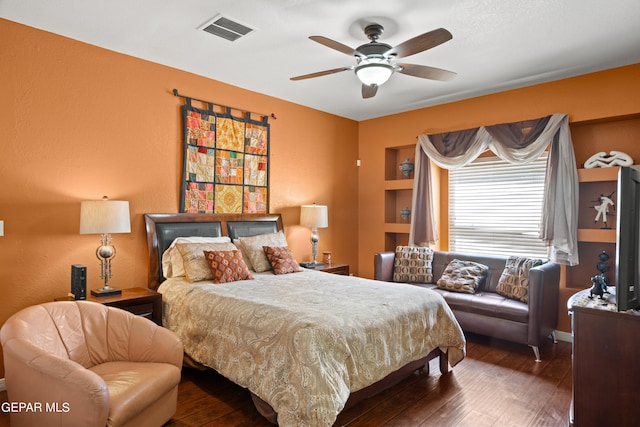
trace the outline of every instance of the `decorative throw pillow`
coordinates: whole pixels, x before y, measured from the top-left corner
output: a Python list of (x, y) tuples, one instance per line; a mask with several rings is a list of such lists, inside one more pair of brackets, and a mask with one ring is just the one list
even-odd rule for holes
[(238, 250), (231, 242), (224, 243), (177, 243), (176, 247), (182, 258), (185, 274), (184, 274), (190, 282), (196, 282), (204, 280), (209, 280), (213, 279), (213, 275), (204, 254), (205, 250), (211, 251)]
[(506, 262), (505, 267), (498, 282), (496, 289), (497, 293), (508, 298), (517, 300), (528, 303), (528, 298), (529, 270), (536, 266), (542, 265), (544, 261), (540, 259), (534, 259), (522, 257), (509, 257)]
[(395, 253), (393, 282), (418, 283), (433, 283), (432, 267), (433, 255), (433, 250), (427, 247), (407, 246), (397, 246)]
[(175, 246), (179, 243), (226, 243), (231, 242), (230, 238), (226, 236), (214, 237), (188, 236), (175, 238), (170, 246), (164, 251), (162, 258), (163, 275), (165, 278), (180, 277), (187, 276), (184, 268), (182, 256)]
[(441, 278), (437, 282), (437, 287), (443, 289), (450, 291), (466, 293), (475, 293), (485, 278), (488, 270), (487, 266), (476, 262), (463, 260), (454, 259), (448, 264), (443, 273)]
[(275, 274), (285, 274), (299, 272), (303, 271), (294, 258), (293, 255), (288, 247), (277, 247), (263, 246), (264, 252)]
[(204, 251), (205, 257), (210, 267), (213, 277), (213, 281), (218, 284), (241, 280), (251, 280), (253, 277), (250, 272), (243, 259), (241, 252), (237, 250), (229, 251)]
[(262, 272), (270, 270), (272, 267), (263, 250), (263, 246), (278, 247), (288, 246), (284, 233), (280, 230), (279, 232), (247, 237), (242, 237), (238, 239), (240, 243), (240, 248), (250, 261), (253, 271), (258, 272)]

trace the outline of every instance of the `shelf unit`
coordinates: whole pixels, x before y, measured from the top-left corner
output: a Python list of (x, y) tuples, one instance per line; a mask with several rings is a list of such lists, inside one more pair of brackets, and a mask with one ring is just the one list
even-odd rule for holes
[(610, 270), (607, 274), (610, 280), (610, 285), (615, 285), (615, 275), (614, 271), (616, 251), (616, 213), (613, 208), (607, 217), (607, 229), (602, 228), (604, 224), (600, 219), (596, 224), (595, 218), (597, 213), (593, 208), (599, 203), (597, 198), (601, 195), (612, 196), (613, 201), (617, 201), (615, 194), (620, 167), (602, 168), (578, 169), (579, 187), (578, 245), (580, 264), (576, 266), (567, 268), (567, 288), (583, 289), (591, 286), (591, 278), (599, 273), (596, 267), (599, 254), (604, 250), (609, 256), (609, 262)]
[(409, 236), (410, 218), (404, 219), (400, 213), (403, 208), (411, 209), (412, 203), (412, 194), (414, 173), (412, 172), (406, 177), (400, 169), (400, 165), (407, 159), (414, 164), (415, 150), (415, 144), (395, 147), (386, 147), (385, 152), (384, 209), (384, 246), (385, 250), (394, 250), (397, 245), (407, 245)]

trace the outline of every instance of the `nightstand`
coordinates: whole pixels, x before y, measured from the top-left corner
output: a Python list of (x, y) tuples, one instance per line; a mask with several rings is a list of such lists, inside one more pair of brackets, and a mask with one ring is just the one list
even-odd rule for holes
[(147, 288), (136, 287), (132, 288), (122, 289), (121, 295), (116, 295), (101, 297), (96, 297), (91, 294), (87, 295), (87, 301), (97, 302), (109, 306), (116, 307), (146, 318), (162, 326), (162, 294)]
[[(320, 266), (313, 268), (312, 269), (325, 272), (342, 275), (349, 275), (349, 264), (325, 264)], [(309, 268), (311, 267), (306, 267)]]

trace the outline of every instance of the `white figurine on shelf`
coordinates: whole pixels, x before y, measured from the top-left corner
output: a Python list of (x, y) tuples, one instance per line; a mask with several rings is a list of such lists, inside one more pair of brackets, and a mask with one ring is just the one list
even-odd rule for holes
[(601, 229), (610, 229), (607, 225), (607, 216), (609, 213), (609, 208), (610, 206), (615, 209), (615, 205), (611, 198), (613, 194), (612, 192), (609, 196), (601, 195), (598, 199), (599, 205), (593, 207), (597, 213), (594, 221), (596, 224), (600, 218), (604, 225)]
[(585, 163), (583, 167), (588, 168), (623, 166), (629, 166), (633, 164), (633, 159), (627, 154), (623, 152), (617, 151), (610, 151), (609, 155), (605, 152), (599, 152), (590, 157)]

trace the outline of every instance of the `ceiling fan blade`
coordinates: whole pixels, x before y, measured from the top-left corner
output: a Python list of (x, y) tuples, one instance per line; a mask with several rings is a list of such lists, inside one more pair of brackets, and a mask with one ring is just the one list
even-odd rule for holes
[(346, 54), (350, 56), (357, 56), (361, 57), (365, 55), (352, 48), (343, 44), (325, 37), (321, 36), (309, 36), (310, 39), (325, 46)]
[(369, 85), (363, 84), (362, 87), (362, 97), (365, 99), (374, 97), (376, 95), (378, 87), (377, 85)]
[(400, 73), (426, 79), (437, 80), (442, 81), (446, 81), (451, 79), (457, 75), (455, 72), (433, 67), (411, 64), (396, 64), (400, 67), (396, 71)]
[(350, 67), (344, 67), (328, 70), (317, 72), (299, 76), (289, 78), (291, 79), (289, 80), (294, 80), (294, 81), (312, 78), (318, 77), (335, 73), (348, 70), (351, 70), (355, 67), (351, 66), (348, 66)]
[(410, 56), (415, 54), (432, 48), (452, 39), (452, 35), (447, 29), (440, 28), (415, 37), (404, 42), (394, 47), (385, 53), (385, 55), (394, 55), (399, 58)]

